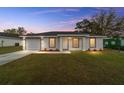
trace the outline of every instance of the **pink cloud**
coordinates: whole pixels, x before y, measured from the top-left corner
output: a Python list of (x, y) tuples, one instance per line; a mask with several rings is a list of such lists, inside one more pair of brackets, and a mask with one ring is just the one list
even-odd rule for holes
[(5, 21), (1, 21), (0, 24), (0, 31), (3, 32), (3, 30), (13, 28), (17, 28), (18, 26), (22, 26), (13, 22)]

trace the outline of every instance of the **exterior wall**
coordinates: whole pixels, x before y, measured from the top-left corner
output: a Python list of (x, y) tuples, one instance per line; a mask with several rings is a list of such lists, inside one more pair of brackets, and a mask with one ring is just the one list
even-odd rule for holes
[(87, 43), (88, 41), (87, 47), (88, 49), (86, 50), (90, 49), (91, 50), (95, 50), (93, 49), (97, 50), (101, 50), (102, 49), (103, 51), (103, 38), (95, 37), (96, 41), (96, 47), (94, 48), (90, 48), (90, 41), (89, 43), (90, 39), (91, 38), (87, 38)]
[(73, 38), (74, 37), (61, 37), (62, 39), (62, 49), (65, 50), (72, 50), (70, 51), (79, 50), (83, 50), (83, 38), (82, 37), (78, 37), (79, 39), (79, 48), (73, 48), (72, 42)]
[[(41, 37), (41, 50), (57, 50), (55, 49), (62, 51), (63, 51), (66, 46), (67, 50), (76, 51), (76, 50), (80, 50), (85, 51), (91, 49), (89, 50), (94, 50), (94, 49), (98, 50), (103, 49), (103, 38), (99, 37), (95, 37), (96, 39), (96, 47), (94, 48), (90, 48), (90, 47), (89, 43), (90, 45), (89, 41), (90, 37), (78, 37), (79, 39), (79, 48), (73, 48), (72, 43), (72, 38), (74, 37), (66, 37), (68, 36), (64, 37), (63, 36), (59, 37), (56, 37), (56, 47), (54, 48), (50, 48), (49, 45), (49, 38), (51, 37)], [(62, 42), (67, 42), (65, 44), (67, 45), (63, 45), (64, 43)], [(67, 39), (64, 39), (65, 38)], [(24, 47), (24, 44), (23, 45)]]
[(3, 42), (3, 47), (11, 46), (15, 46), (15, 43), (19, 43), (20, 46), (24, 45), (22, 43), (22, 39), (9, 37), (0, 37), (0, 47), (2, 47), (2, 40)]
[(62, 42), (62, 46), (63, 50), (68, 50), (69, 48), (69, 42), (67, 41), (69, 41), (68, 37), (63, 37)]
[(62, 51), (63, 51), (63, 37), (60, 37), (59, 40), (59, 50)]
[(56, 40), (56, 48), (59, 49), (60, 47), (60, 40), (59, 36)]
[(44, 37), (42, 41), (42, 48), (40, 49), (45, 50), (45, 49), (48, 50), (54, 50), (59, 49), (60, 45), (59, 47), (59, 38), (56, 38), (56, 47), (54, 48), (50, 48), (49, 45), (49, 37)]
[(102, 49), (103, 51), (103, 38), (96, 38), (96, 49), (98, 50)]
[[(96, 38), (96, 47), (95, 48), (90, 48), (90, 42), (89, 42), (90, 37), (79, 37), (79, 48), (74, 48), (72, 47), (72, 39), (73, 37), (70, 38), (69, 37), (63, 37), (63, 38), (66, 38), (65, 40), (66, 40), (66, 41), (62, 41), (62, 44), (63, 44), (63, 42), (68, 42), (69, 45), (68, 45), (68, 50), (74, 51), (74, 50), (82, 50), (82, 51), (85, 51), (90, 49), (90, 50), (93, 50), (96, 49), (96, 50), (99, 50), (102, 49), (103, 50), (103, 38), (95, 37)], [(62, 45), (62, 49), (64, 49), (63, 45)], [(64, 40), (64, 39), (61, 39)], [(67, 40), (69, 40), (67, 41)], [(64, 46), (65, 46), (65, 45)]]
[(70, 40), (69, 38), (69, 50), (73, 50), (71, 51), (76, 50), (82, 50), (82, 40), (79, 36), (79, 48), (73, 48), (72, 41), (73, 36)]
[(85, 49), (86, 50), (88, 50), (90, 47), (89, 42), (89, 38), (86, 38), (85, 45), (84, 43)]
[(23, 37), (22, 42), (23, 46), (23, 50), (26, 50), (26, 46), (25, 43), (26, 45), (26, 41), (25, 37)]

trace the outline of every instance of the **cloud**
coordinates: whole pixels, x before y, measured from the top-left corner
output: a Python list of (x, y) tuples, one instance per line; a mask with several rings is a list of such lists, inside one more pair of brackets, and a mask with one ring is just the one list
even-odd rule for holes
[(61, 8), (63, 9), (59, 8), (61, 9), (50, 9), (46, 10), (38, 11), (32, 13), (30, 13), (35, 15), (42, 14), (55, 13), (66, 12), (79, 12), (81, 10), (78, 8)]
[(88, 16), (85, 15), (85, 16), (77, 18), (71, 18), (67, 20), (63, 20), (59, 21), (56, 23), (55, 22), (53, 28), (55, 29), (59, 28), (60, 30), (67, 31), (74, 31), (74, 30), (76, 23), (82, 21), (82, 20), (88, 18), (86, 19), (90, 19), (92, 17), (90, 16), (86, 15)]
[(79, 8), (71, 8), (69, 9), (65, 9), (65, 11), (77, 12), (81, 11), (80, 10)]
[(72, 18), (68, 20), (64, 21), (60, 21), (59, 24), (76, 24), (78, 22), (83, 20), (84, 19), (90, 19), (92, 17), (90, 16), (82, 16), (84, 17), (76, 18)]
[(95, 9), (97, 12), (103, 10), (105, 11), (109, 11), (111, 9), (116, 9), (113, 7), (114, 8), (110, 7), (96, 7), (92, 9)]
[(35, 15), (39, 14), (43, 14), (52, 13), (61, 12), (63, 10), (59, 9), (54, 9), (56, 10), (47, 10), (34, 12), (31, 14), (37, 14)]
[(11, 28), (18, 28), (16, 27), (21, 26), (12, 22), (6, 21), (1, 21), (0, 24), (0, 31), (3, 32), (3, 30)]
[(41, 26), (43, 25), (37, 26), (36, 25), (34, 26), (35, 25), (25, 24), (26, 25), (17, 23), (10, 21), (0, 21), (0, 32), (3, 32), (3, 30), (8, 29), (14, 28), (18, 28), (20, 26), (24, 27), (25, 29), (28, 33), (32, 32), (35, 33), (39, 33), (49, 31), (70, 31), (74, 30), (70, 28), (67, 28), (69, 27), (63, 24), (53, 25), (51, 26), (53, 27)]

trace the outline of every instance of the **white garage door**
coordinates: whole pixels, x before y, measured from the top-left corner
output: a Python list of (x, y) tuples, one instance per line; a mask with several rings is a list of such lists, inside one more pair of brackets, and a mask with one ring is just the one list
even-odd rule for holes
[(26, 39), (26, 50), (40, 50), (40, 45), (41, 47), (40, 43), (41, 45), (40, 40), (41, 39)]

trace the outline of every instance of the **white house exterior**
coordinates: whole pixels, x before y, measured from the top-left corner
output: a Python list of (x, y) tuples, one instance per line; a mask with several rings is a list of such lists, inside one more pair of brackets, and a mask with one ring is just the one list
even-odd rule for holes
[(17, 36), (18, 35), (4, 33), (2, 32), (0, 32), (0, 47), (14, 46), (15, 46), (15, 43), (19, 43), (20, 46), (22, 46), (22, 39)]
[(23, 50), (31, 50), (44, 51), (49, 50), (47, 51), (51, 50), (50, 51), (54, 50), (61, 51), (71, 51), (80, 50), (84, 51), (89, 50), (103, 50), (103, 38), (105, 38), (105, 36), (90, 36), (90, 35), (79, 32), (46, 32), (46, 33), (30, 34), (28, 34), (24, 36), (22, 36), (23, 38)]

